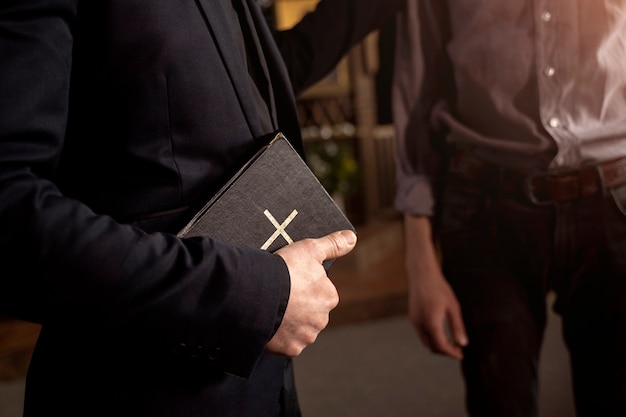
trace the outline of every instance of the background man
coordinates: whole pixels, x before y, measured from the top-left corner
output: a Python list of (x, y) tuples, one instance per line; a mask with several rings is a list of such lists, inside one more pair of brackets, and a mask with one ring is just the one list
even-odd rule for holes
[(626, 416), (626, 219), (626, 1), (457, 0), (437, 1), (414, 0), (399, 18), (393, 101), (397, 129), (398, 209), (405, 213), (406, 264), (410, 282), (409, 315), (420, 337), (432, 351), (462, 360), (470, 416), (536, 416), (538, 360), (546, 318), (546, 294), (553, 290), (557, 297), (553, 308), (562, 318), (564, 338), (570, 353), (578, 416)]

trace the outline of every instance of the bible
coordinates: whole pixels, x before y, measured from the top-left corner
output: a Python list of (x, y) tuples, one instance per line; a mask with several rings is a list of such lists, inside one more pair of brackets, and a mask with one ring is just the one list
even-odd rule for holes
[[(258, 248), (273, 252), (286, 245), (305, 238), (317, 238), (336, 231), (348, 229), (354, 231), (354, 227), (287, 139), (282, 133), (278, 133), (270, 142), (259, 150), (192, 218), (178, 233), (178, 237), (208, 236), (228, 243)], [(334, 260), (328, 260), (324, 264), (327, 270)]]

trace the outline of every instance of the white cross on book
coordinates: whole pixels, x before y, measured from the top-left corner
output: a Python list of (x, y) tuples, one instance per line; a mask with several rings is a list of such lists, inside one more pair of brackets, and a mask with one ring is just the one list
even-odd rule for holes
[(265, 215), (276, 228), (276, 230), (266, 241), (261, 247), (261, 249), (265, 250), (281, 235), (290, 244), (294, 242), (284, 229), (290, 224), (290, 223), (298, 214), (297, 210), (294, 209), (288, 217), (280, 225), (267, 208), (264, 212)]

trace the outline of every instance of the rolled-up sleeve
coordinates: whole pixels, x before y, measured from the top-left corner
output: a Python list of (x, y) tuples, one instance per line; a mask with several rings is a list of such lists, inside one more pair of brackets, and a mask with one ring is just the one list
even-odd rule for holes
[(440, 150), (443, 134), (436, 122), (435, 109), (446, 105), (449, 93), (453, 89), (449, 64), (444, 46), (445, 31), (439, 17), (443, 15), (438, 10), (434, 10), (416, 0), (409, 0), (406, 9), (397, 14), (396, 25), (396, 43), (394, 70), (392, 89), (392, 103), (395, 132), (396, 185), (395, 206), (399, 211), (416, 215), (433, 215), (435, 208), (435, 185), (440, 166)]

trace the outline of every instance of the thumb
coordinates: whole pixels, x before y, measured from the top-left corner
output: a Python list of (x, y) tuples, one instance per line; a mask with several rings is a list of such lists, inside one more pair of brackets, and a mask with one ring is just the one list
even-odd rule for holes
[(352, 230), (342, 230), (330, 234), (318, 239), (318, 240), (321, 245), (323, 260), (332, 259), (345, 255), (351, 251), (357, 243), (357, 235)]

